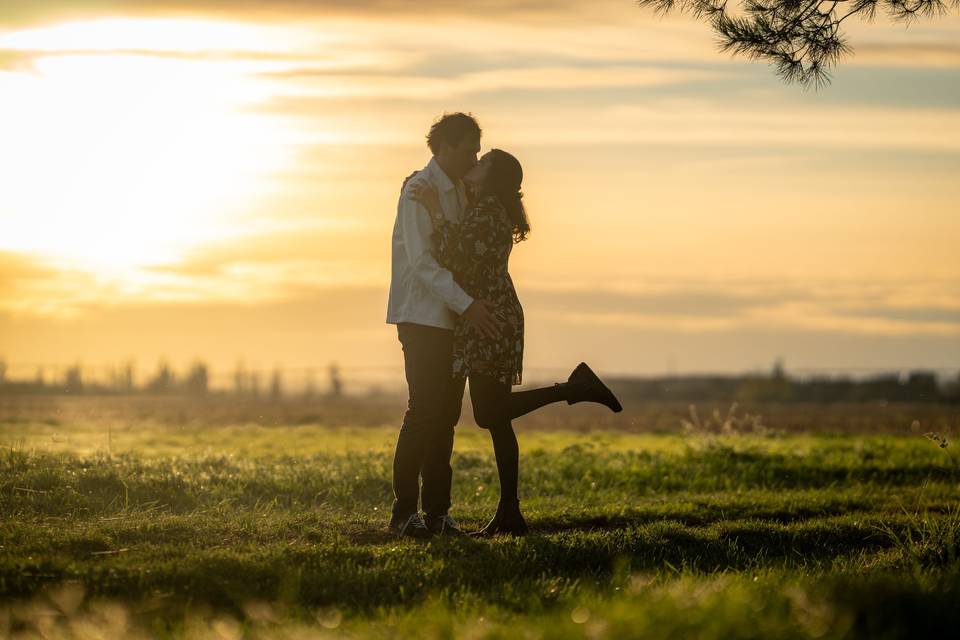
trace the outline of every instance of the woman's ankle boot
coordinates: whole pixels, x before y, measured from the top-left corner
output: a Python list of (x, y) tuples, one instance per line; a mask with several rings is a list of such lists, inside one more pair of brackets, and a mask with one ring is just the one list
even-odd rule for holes
[(582, 362), (571, 373), (565, 386), (566, 399), (568, 404), (586, 401), (602, 404), (608, 407), (612, 412), (622, 412), (622, 406), (614, 394), (599, 378), (586, 363)]
[(519, 507), (519, 499), (507, 500), (501, 500), (493, 517), (483, 528), (472, 535), (480, 537), (486, 537), (504, 534), (518, 536), (525, 535), (529, 529)]

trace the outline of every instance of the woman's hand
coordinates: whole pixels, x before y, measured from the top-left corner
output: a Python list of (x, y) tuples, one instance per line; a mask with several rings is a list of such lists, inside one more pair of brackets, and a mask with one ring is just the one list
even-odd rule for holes
[(415, 201), (419, 202), (426, 207), (431, 214), (436, 215), (442, 215), (443, 212), (438, 193), (434, 188), (424, 181), (418, 180), (414, 180), (410, 182), (409, 190), (410, 194)]

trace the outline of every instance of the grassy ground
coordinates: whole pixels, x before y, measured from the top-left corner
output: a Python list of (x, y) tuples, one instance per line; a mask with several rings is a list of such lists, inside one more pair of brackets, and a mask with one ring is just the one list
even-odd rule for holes
[[(242, 425), (276, 426), (397, 427), (406, 399), (390, 395), (339, 398), (286, 398), (279, 402), (268, 397), (239, 397), (223, 393), (206, 396), (96, 395), (0, 395), (0, 423), (5, 427), (46, 427), (48, 433), (67, 435), (78, 433), (77, 429), (94, 432), (142, 431), (142, 427), (177, 427), (193, 430)], [(702, 403), (694, 407), (696, 418), (692, 416), (689, 401), (651, 402), (622, 394), (623, 413), (606, 412), (586, 403), (570, 406), (563, 403), (543, 408), (519, 421), (524, 431), (621, 431), (635, 433), (675, 433), (685, 420), (714, 428), (726, 420), (732, 409), (735, 425), (750, 430), (764, 428), (786, 433), (882, 434), (907, 434), (960, 429), (960, 405), (873, 402), (852, 404)], [(471, 425), (470, 402), (465, 403), (462, 424)]]
[[(451, 637), (556, 638), (691, 637), (903, 637), (955, 634), (960, 618), (960, 564), (957, 537), (960, 526), (960, 473), (950, 452), (905, 427), (903, 435), (781, 433), (711, 435), (707, 424), (692, 433), (656, 434), (621, 431), (521, 431), (521, 502), (535, 533), (523, 539), (400, 541), (384, 533), (395, 427), (169, 423), (142, 416), (107, 422), (97, 415), (62, 420), (27, 418), (7, 413), (0, 427), (0, 637)], [(453, 514), (469, 529), (478, 528), (496, 507), (497, 479), (486, 433), (468, 426), (457, 433)]]

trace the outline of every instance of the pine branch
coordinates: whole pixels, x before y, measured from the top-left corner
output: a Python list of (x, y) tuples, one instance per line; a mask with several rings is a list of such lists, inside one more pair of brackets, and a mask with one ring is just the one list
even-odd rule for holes
[(655, 13), (665, 14), (675, 10), (709, 22), (718, 37), (718, 47), (722, 51), (756, 60), (766, 60), (785, 82), (820, 88), (830, 82), (830, 69), (837, 65), (841, 58), (853, 52), (841, 31), (842, 22), (853, 16), (872, 21), (880, 4), (893, 20), (908, 23), (916, 19), (942, 16), (960, 5), (960, 0), (740, 0), (737, 13), (733, 16), (725, 0), (636, 0), (637, 6), (653, 9)]

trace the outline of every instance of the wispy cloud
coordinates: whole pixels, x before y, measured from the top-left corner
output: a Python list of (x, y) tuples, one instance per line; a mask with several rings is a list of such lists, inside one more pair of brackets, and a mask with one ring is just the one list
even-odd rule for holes
[[(438, 0), (422, 0), (414, 4), (404, 0), (272, 0), (268, 2), (237, 2), (229, 0), (8, 0), (0, 11), (0, 23), (19, 25), (56, 20), (84, 18), (103, 15), (130, 15), (134, 16), (181, 15), (220, 17), (244, 16), (252, 19), (281, 20), (307, 16), (368, 15), (481, 15), (507, 17), (552, 15), (560, 11), (579, 12), (583, 4), (572, 0), (465, 0), (455, 3)], [(605, 4), (601, 1), (590, 4), (599, 5)]]
[[(453, 58), (468, 53), (474, 56), (495, 49), (508, 50), (524, 55), (575, 56), (590, 59), (711, 61), (722, 64), (735, 59), (716, 50), (715, 36), (704, 21), (681, 15), (660, 16), (622, 0), (603, 0), (587, 3), (571, 0), (547, 1), (469, 0), (453, 3), (434, 0), (412, 3), (401, 0), (278, 0), (267, 3), (240, 3), (223, 0), (10, 0), (0, 10), (0, 27), (17, 30), (64, 22), (125, 18), (215, 20), (224, 24), (225, 33), (232, 29), (286, 30), (292, 34), (334, 37), (342, 54), (357, 46), (378, 46), (395, 51), (430, 48), (447, 51)], [(883, 16), (872, 23), (849, 21), (843, 25), (856, 54), (844, 58), (842, 65), (867, 65), (956, 67), (960, 64), (953, 41), (960, 30), (960, 18), (952, 14), (919, 21), (908, 30), (902, 23), (892, 23)], [(217, 37), (193, 48), (210, 51), (219, 47)], [(286, 43), (287, 50), (303, 43), (293, 36)], [(144, 50), (142, 41), (132, 46)]]
[[(782, 86), (766, 68), (718, 53), (708, 26), (686, 18), (659, 19), (627, 2), (387, 1), (238, 3), (223, 0), (39, 2), (4, 2), (0, 18), (0, 86), (8, 119), (0, 122), (0, 163), (9, 182), (0, 193), (0, 246), (25, 250), (0, 254), (0, 310), (23, 322), (76, 321), (114, 311), (117, 322), (175, 322), (184, 310), (204, 308), (225, 325), (236, 308), (253, 320), (235, 335), (238, 346), (273, 334), (269, 322), (288, 323), (299, 331), (356, 331), (359, 343), (381, 334), (389, 264), (389, 233), (399, 180), (427, 159), (422, 137), (432, 117), (459, 108), (478, 113), (489, 143), (523, 151), (537, 244), (517, 254), (518, 285), (533, 328), (532, 358), (547, 358), (542, 346), (568, 330), (580, 338), (624, 339), (603, 347), (610, 355), (653, 336), (679, 349), (725, 337), (832, 335), (831, 346), (857, 340), (864, 358), (887, 344), (946, 344), (960, 334), (959, 290), (932, 277), (957, 272), (949, 249), (958, 239), (949, 214), (960, 193), (951, 178), (960, 158), (960, 112), (946, 86), (939, 102), (917, 94), (905, 106), (894, 98), (917, 88), (900, 84), (888, 67), (925, 67), (931, 82), (951, 80), (960, 64), (956, 20), (923, 29), (878, 25), (851, 33), (856, 54), (840, 63), (879, 87), (866, 98), (851, 88), (844, 102)], [(123, 273), (87, 271), (25, 252), (51, 246), (96, 258), (106, 234), (115, 253), (127, 253), (136, 266)], [(168, 241), (172, 249), (145, 263), (135, 261)], [(738, 281), (733, 275), (763, 271), (767, 282)], [(709, 283), (680, 280), (695, 271), (716, 277)]]
[[(265, 113), (303, 118), (305, 134), (316, 124), (318, 141), (329, 141), (328, 132), (340, 132), (334, 137), (341, 142), (402, 144), (409, 141), (411, 128), (428, 114), (443, 112), (448, 104), (473, 104), (487, 122), (495, 122), (501, 137), (518, 144), (589, 145), (619, 144), (679, 146), (715, 146), (723, 148), (784, 148), (889, 149), (955, 152), (960, 149), (960, 109), (937, 107), (903, 107), (848, 104), (805, 107), (778, 102), (753, 104), (739, 100), (676, 97), (670, 95), (669, 86), (712, 76), (708, 73), (676, 71), (638, 70), (634, 74), (624, 73), (619, 86), (628, 86), (631, 75), (637, 80), (635, 87), (659, 83), (667, 89), (658, 95), (616, 96), (607, 101), (598, 100), (587, 110), (576, 104), (571, 93), (592, 91), (603, 81), (587, 72), (572, 73), (565, 82), (576, 82), (579, 75), (594, 86), (568, 87), (548, 101), (556, 87), (544, 78), (531, 80), (530, 92), (540, 91), (541, 99), (524, 102), (499, 92), (494, 81), (481, 93), (474, 78), (461, 85), (459, 79), (432, 80), (424, 84), (438, 89), (406, 95), (408, 100), (396, 100), (402, 93), (402, 82), (353, 86), (357, 92), (348, 99), (355, 107), (348, 111), (345, 96), (336, 95), (348, 85), (333, 81), (327, 86), (328, 96), (303, 94), (276, 97), (255, 107)], [(393, 100), (389, 113), (382, 108)]]
[(56, 269), (34, 256), (8, 251), (0, 251), (0, 292), (7, 293), (13, 286), (35, 279), (46, 278), (57, 275)]
[(593, 67), (553, 67), (498, 69), (468, 73), (453, 77), (431, 77), (412, 74), (400, 75), (356, 75), (335, 74), (328, 71), (299, 69), (291, 71), (261, 74), (265, 78), (286, 80), (290, 83), (277, 93), (303, 97), (423, 100), (426, 96), (431, 100), (451, 99), (474, 94), (513, 90), (536, 92), (564, 89), (593, 90), (599, 88), (661, 86), (708, 79), (718, 80), (731, 77), (732, 73), (714, 70), (642, 66)]
[(115, 294), (115, 291), (106, 291), (96, 283), (95, 278), (89, 273), (66, 268), (52, 260), (10, 251), (0, 251), (0, 310), (22, 319), (41, 318), (63, 318), (75, 316), (95, 307), (102, 302), (104, 293)]
[[(867, 335), (960, 335), (960, 290), (952, 283), (941, 283), (934, 287), (926, 286), (928, 298), (916, 298), (916, 283), (879, 285), (868, 283), (812, 286), (731, 282), (706, 289), (682, 284), (660, 286), (652, 290), (624, 291), (569, 289), (528, 290), (523, 301), (538, 311), (564, 321), (597, 326), (620, 326), (681, 332), (711, 332), (748, 329), (815, 330)], [(903, 303), (904, 292), (913, 293), (913, 303)]]
[(960, 44), (948, 41), (935, 42), (927, 42), (921, 39), (907, 42), (865, 42), (858, 45), (855, 54), (850, 60), (852, 64), (891, 67), (948, 68), (960, 68)]
[[(592, 326), (624, 326), (679, 332), (708, 332), (750, 329), (826, 330), (867, 335), (960, 335), (960, 291), (953, 282), (899, 283), (843, 282), (818, 284), (736, 281), (707, 285), (665, 281), (626, 288), (568, 288), (522, 284), (522, 304), (531, 317)], [(82, 274), (11, 253), (2, 254), (0, 291), (6, 291), (4, 309), (26, 316), (77, 316), (98, 307), (101, 300), (112, 300), (111, 306), (190, 304), (275, 304), (313, 298), (328, 290), (374, 289), (385, 295), (385, 287), (376, 287), (378, 268), (369, 261), (375, 248), (365, 245), (356, 232), (275, 234), (197, 253), (179, 263), (142, 270), (142, 288)], [(371, 330), (381, 323), (380, 315), (363, 320)]]

